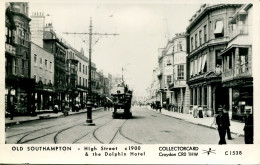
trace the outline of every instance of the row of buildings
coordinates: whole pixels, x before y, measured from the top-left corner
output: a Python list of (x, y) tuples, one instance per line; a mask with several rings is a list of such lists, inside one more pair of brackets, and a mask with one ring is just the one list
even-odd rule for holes
[[(6, 108), (7, 112), (12, 101), (15, 101), (17, 106), (16, 110), (16, 114), (24, 114), (29, 112), (31, 106), (37, 103), (37, 109), (41, 110), (48, 109), (52, 109), (56, 103), (60, 108), (64, 102), (68, 102), (71, 107), (78, 104), (83, 108), (86, 102), (88, 91), (89, 60), (84, 53), (83, 48), (80, 52), (71, 46), (61, 37), (53, 29), (52, 23), (46, 21), (46, 16), (40, 12), (35, 12), (29, 18), (29, 3), (23, 2), (13, 2), (11, 3), (6, 3), (5, 36), (5, 98)], [(95, 64), (91, 63), (92, 93), (93, 99), (96, 104), (102, 104), (110, 94), (110, 90), (112, 87), (112, 74), (104, 75), (102, 71), (98, 71)]]
[(171, 41), (170, 39), (164, 48), (159, 49), (158, 67), (153, 71), (154, 77), (150, 90), (150, 99), (153, 101), (160, 101), (165, 108), (169, 107), (176, 111), (183, 113), (192, 113), (193, 106), (202, 106), (205, 116), (211, 116), (217, 113), (217, 108), (225, 106), (232, 115), (233, 119), (241, 120), (245, 113), (245, 108), (249, 108), (253, 110), (253, 86), (252, 63), (252, 38), (253, 32), (252, 27), (253, 23), (252, 18), (252, 4), (203, 4), (190, 20), (185, 32), (177, 34)]

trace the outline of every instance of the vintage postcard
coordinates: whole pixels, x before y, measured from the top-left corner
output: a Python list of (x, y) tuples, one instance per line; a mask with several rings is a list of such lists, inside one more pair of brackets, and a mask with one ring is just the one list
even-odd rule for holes
[(259, 164), (259, 106), (259, 40), (260, 18), (259, 1), (188, 1), (164, 0), (118, 1), (114, 0), (86, 1), (43, 1), (1, 1), (1, 44), (1, 53), (6, 55), (1, 57), (1, 94), (0, 163), (14, 164), (18, 163), (43, 164), (72, 164), (76, 163), (87, 164), (168, 164)]

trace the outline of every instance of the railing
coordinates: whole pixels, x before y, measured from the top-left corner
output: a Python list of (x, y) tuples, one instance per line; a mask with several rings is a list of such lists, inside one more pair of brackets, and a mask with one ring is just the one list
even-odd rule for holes
[(252, 67), (250, 65), (246, 64), (242, 65), (238, 66), (240, 67), (236, 67), (222, 73), (222, 81), (225, 81), (230, 80), (234, 78), (245, 77), (252, 77)]
[(248, 26), (246, 25), (237, 25), (236, 24), (235, 29), (231, 30), (233, 29), (230, 29), (230, 34), (229, 32), (230, 40), (231, 40), (237, 36), (243, 34), (248, 34)]

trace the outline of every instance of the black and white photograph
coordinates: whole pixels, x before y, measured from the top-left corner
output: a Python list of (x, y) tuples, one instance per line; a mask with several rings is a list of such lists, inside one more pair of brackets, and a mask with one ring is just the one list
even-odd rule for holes
[[(259, 115), (257, 94), (258, 84), (257, 71), (259, 47), (259, 11), (259, 1), (200, 1), (112, 1), (67, 1), (5, 1), (1, 7), (4, 29), (1, 34), (2, 46), (5, 59), (1, 58), (2, 64), (1, 106), (3, 117), (3, 148), (8, 148), (10, 154), (18, 154), (21, 161), (21, 152), (34, 155), (49, 154), (54, 151), (67, 153), (80, 154), (83, 158), (90, 157), (93, 163), (96, 158), (101, 157), (110, 159), (120, 157), (119, 162), (126, 163), (123, 158), (132, 159), (137, 157), (154, 164), (159, 161), (150, 162), (157, 158), (169, 162), (170, 158), (183, 160), (197, 157), (198, 162), (203, 157), (208, 160), (215, 156), (227, 156), (228, 162), (247, 157), (248, 163), (259, 163), (258, 152), (248, 152), (260, 146), (257, 131)], [(29, 164), (40, 162), (27, 160)]]

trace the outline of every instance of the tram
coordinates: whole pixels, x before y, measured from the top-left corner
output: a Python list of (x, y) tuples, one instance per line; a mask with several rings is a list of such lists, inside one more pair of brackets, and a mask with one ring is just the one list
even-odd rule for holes
[(132, 95), (133, 91), (129, 90), (127, 86), (122, 83), (120, 84), (119, 84), (114, 88), (112, 89), (111, 93), (112, 99), (113, 97), (113, 102), (114, 108), (112, 116), (114, 118), (132, 118), (131, 105)]

